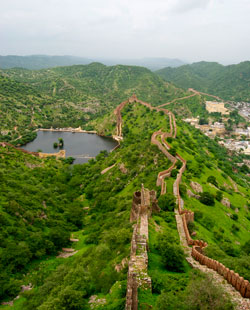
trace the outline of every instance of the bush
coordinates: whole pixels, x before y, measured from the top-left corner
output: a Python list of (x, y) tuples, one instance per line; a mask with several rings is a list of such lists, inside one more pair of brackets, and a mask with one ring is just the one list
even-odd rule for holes
[(207, 178), (207, 182), (212, 184), (216, 186), (217, 188), (218, 186), (218, 184), (216, 178), (214, 176), (210, 176)]
[(174, 195), (169, 193), (164, 195), (163, 195), (159, 197), (158, 202), (159, 207), (164, 211), (173, 211), (176, 206), (176, 199)]
[(191, 310), (205, 309), (208, 310), (232, 310), (235, 308), (231, 302), (229, 297), (227, 296), (222, 288), (215, 285), (212, 276), (210, 275), (198, 273), (193, 272), (193, 276), (187, 288), (185, 296), (185, 303), (186, 309)]
[(171, 172), (171, 177), (176, 178), (177, 174), (178, 174), (178, 170), (177, 169), (173, 169)]
[(214, 201), (214, 197), (211, 193), (207, 192), (204, 192), (200, 194), (201, 198), (200, 196), (200, 202), (206, 205), (210, 206), (214, 206), (215, 202)]
[(242, 246), (242, 250), (248, 255), (250, 255), (250, 239)]
[(223, 197), (223, 193), (221, 191), (217, 191), (216, 194), (215, 199), (220, 202), (221, 201)]
[(231, 217), (233, 220), (237, 221), (238, 219), (238, 215), (236, 214), (232, 214)]
[(158, 237), (156, 246), (160, 253), (162, 258), (162, 261), (165, 266), (167, 270), (178, 272), (184, 272), (185, 267), (184, 266), (184, 260), (185, 258), (184, 253), (182, 247), (178, 244), (177, 243), (178, 241), (170, 234), (160, 234)]

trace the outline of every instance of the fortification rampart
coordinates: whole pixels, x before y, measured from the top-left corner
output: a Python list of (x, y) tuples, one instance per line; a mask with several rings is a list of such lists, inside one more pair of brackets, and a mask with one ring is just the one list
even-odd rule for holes
[[(194, 258), (202, 264), (207, 266), (209, 268), (214, 270), (224, 277), (227, 282), (233, 286), (236, 290), (240, 292), (241, 296), (246, 298), (250, 298), (250, 283), (238, 274), (231, 270), (230, 270), (220, 263), (219, 262), (208, 257), (203, 254), (202, 249), (206, 247), (207, 243), (202, 240), (193, 240), (190, 235), (188, 227), (188, 223), (191, 221), (194, 221), (194, 212), (188, 210), (184, 210), (183, 207), (184, 203), (180, 195), (179, 187), (182, 177), (182, 175), (186, 168), (186, 160), (176, 153), (176, 158), (182, 162), (182, 166), (180, 169), (173, 186), (173, 192), (177, 199), (178, 211), (182, 218), (183, 229), (185, 234), (186, 239), (189, 246), (193, 246), (191, 254)], [(163, 136), (161, 140), (163, 145), (169, 149), (169, 145), (163, 142)], [(153, 133), (154, 138), (160, 133), (156, 131), (155, 136)], [(161, 151), (162, 149), (160, 146), (159, 148)]]
[[(128, 103), (138, 102), (152, 110), (161, 111), (169, 115), (170, 127), (170, 133), (165, 133), (161, 131), (154, 132), (151, 138), (151, 143), (155, 144), (164, 155), (173, 163), (171, 167), (159, 173), (157, 177), (157, 185), (161, 187), (161, 194), (166, 194), (166, 185), (164, 178), (170, 175), (171, 170), (175, 167), (177, 160), (181, 160), (182, 164), (173, 186), (174, 195), (176, 196), (178, 208), (178, 212), (182, 220), (182, 226), (185, 236), (188, 245), (193, 246), (191, 254), (196, 260), (217, 272), (225, 278), (243, 297), (250, 298), (250, 283), (233, 271), (227, 268), (218, 262), (207, 257), (203, 254), (202, 249), (207, 246), (207, 243), (202, 240), (193, 240), (190, 235), (188, 228), (188, 224), (190, 221), (194, 221), (194, 212), (188, 210), (184, 210), (184, 203), (180, 195), (179, 189), (182, 175), (186, 168), (186, 160), (178, 154), (174, 157), (167, 151), (170, 149), (170, 145), (164, 140), (168, 137), (176, 138), (177, 128), (174, 114), (168, 110), (158, 107), (153, 107), (148, 103), (138, 100), (136, 96), (134, 95), (127, 100), (123, 102), (116, 108), (115, 113), (117, 116), (117, 134), (122, 140), (122, 124), (121, 111), (127, 102)], [(143, 255), (143, 258), (137, 257), (136, 253), (139, 245), (146, 253), (147, 245), (147, 236), (138, 234), (144, 230), (137, 226), (141, 223), (148, 225), (148, 210), (145, 214), (146, 207), (140, 207), (143, 203), (143, 195), (136, 192), (133, 197), (133, 201), (130, 218), (131, 221), (137, 220), (136, 228), (135, 226), (131, 243), (131, 257), (129, 265), (128, 280), (126, 303), (126, 310), (131, 310), (138, 309), (138, 300), (137, 289), (142, 283), (138, 277), (138, 273), (135, 272), (135, 268), (136, 264), (147, 267), (147, 255)], [(149, 288), (152, 282), (146, 275), (143, 280)], [(144, 220), (142, 221), (141, 211), (143, 210)], [(156, 138), (160, 135), (161, 141)], [(192, 90), (196, 94), (200, 93), (196, 91)], [(159, 210), (158, 205), (155, 210)], [(140, 272), (140, 276), (144, 273)]]
[(138, 191), (133, 194), (132, 205), (130, 217), (130, 221), (135, 221), (131, 243), (130, 259), (128, 269), (127, 291), (126, 298), (126, 310), (138, 310), (138, 287), (141, 287), (145, 289), (151, 289), (151, 280), (147, 273), (148, 263), (148, 219), (152, 212), (159, 210), (156, 197), (156, 192), (145, 189), (143, 185), (142, 186), (141, 191)]
[(250, 298), (250, 284), (248, 280), (246, 280), (237, 273), (236, 273), (232, 270), (230, 270), (222, 264), (217, 261), (210, 258), (204, 255), (202, 251), (202, 247), (200, 245), (196, 245), (192, 247), (192, 256), (203, 265), (205, 265), (209, 268), (212, 269), (217, 272), (222, 276), (223, 276), (225, 280), (233, 286), (236, 290), (240, 292), (241, 296), (246, 298)]

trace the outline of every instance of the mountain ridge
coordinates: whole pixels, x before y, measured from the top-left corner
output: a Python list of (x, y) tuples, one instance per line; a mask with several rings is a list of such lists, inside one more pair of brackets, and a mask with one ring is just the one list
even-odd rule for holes
[(249, 90), (250, 86), (250, 61), (246, 61), (236, 64), (225, 66), (215, 62), (207, 62), (204, 61), (186, 65), (176, 68), (166, 68), (156, 71), (157, 74), (166, 80), (175, 84), (176, 85), (185, 89), (192, 88), (219, 96), (226, 100), (241, 101), (250, 101), (250, 94)]

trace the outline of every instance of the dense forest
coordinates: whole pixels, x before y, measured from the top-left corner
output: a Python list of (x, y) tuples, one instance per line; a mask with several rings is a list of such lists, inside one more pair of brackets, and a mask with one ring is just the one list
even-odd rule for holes
[(235, 65), (224, 66), (214, 62), (200, 62), (182, 66), (177, 68), (166, 68), (156, 71), (156, 73), (167, 81), (171, 82), (180, 87), (186, 88), (192, 88), (215, 95), (227, 100), (238, 101), (243, 101), (250, 102), (250, 96), (249, 90), (250, 84), (250, 61), (246, 61)]

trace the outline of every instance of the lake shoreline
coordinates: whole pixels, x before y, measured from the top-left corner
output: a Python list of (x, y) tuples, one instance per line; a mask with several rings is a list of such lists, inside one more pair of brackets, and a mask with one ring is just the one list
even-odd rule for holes
[(75, 158), (75, 164), (81, 163), (85, 163), (89, 160), (86, 159), (93, 159), (103, 150), (111, 152), (119, 147), (119, 142), (111, 136), (104, 136), (99, 134), (95, 131), (90, 131), (84, 130), (80, 128), (70, 128), (36, 128), (37, 137), (32, 141), (21, 147), (23, 149), (27, 151), (34, 152), (38, 153), (37, 150), (42, 150), (38, 155), (43, 156), (49, 155), (48, 156), (58, 155), (52, 145), (61, 138), (64, 140), (64, 148), (67, 153), (62, 157), (71, 157)]
[(94, 130), (90, 131), (84, 130), (80, 128), (73, 128), (69, 127), (67, 128), (54, 128), (56, 129), (52, 128), (47, 129), (45, 128), (38, 128), (35, 130), (36, 132), (39, 131), (43, 131), (60, 132), (65, 132), (84, 133), (95, 134), (100, 135)]

